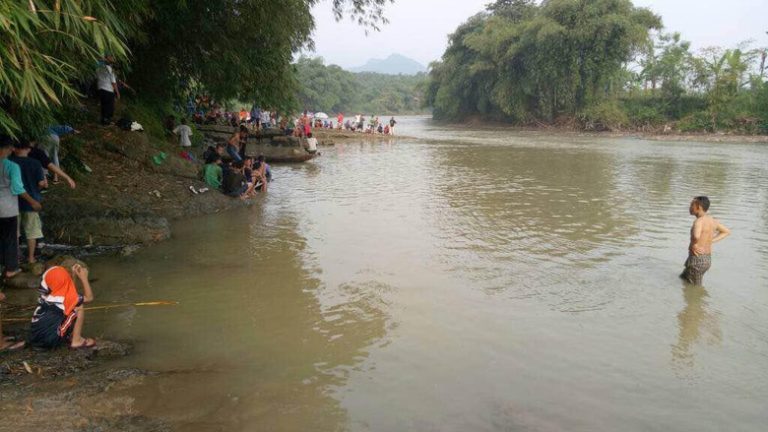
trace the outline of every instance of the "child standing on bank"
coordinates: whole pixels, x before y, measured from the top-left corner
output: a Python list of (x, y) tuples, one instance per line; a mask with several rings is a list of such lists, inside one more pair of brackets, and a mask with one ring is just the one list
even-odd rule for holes
[[(29, 157), (31, 146), (27, 140), (21, 140), (14, 143), (14, 155), (9, 159), (20, 167), (22, 182), (25, 190), (33, 199), (39, 203), (42, 199), (42, 195), (41, 190), (47, 187), (47, 181), (45, 177), (42, 165), (36, 160)], [(42, 225), (39, 210), (34, 208), (29, 202), (23, 198), (19, 198), (19, 202), (21, 233), (23, 233), (28, 245), (28, 263), (36, 263), (35, 254), (38, 240), (43, 239)]]

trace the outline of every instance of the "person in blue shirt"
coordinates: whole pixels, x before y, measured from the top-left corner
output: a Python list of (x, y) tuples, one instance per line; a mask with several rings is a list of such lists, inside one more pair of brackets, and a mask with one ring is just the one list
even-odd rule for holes
[[(41, 189), (47, 188), (47, 181), (44, 174), (42, 165), (35, 159), (28, 157), (32, 147), (29, 142), (25, 140), (14, 142), (14, 154), (8, 158), (10, 161), (17, 164), (20, 168), (23, 186), (28, 195), (38, 202), (42, 202), (42, 196)], [(39, 211), (34, 209), (25, 199), (19, 197), (19, 202), (21, 233), (23, 233), (28, 246), (28, 263), (36, 263), (35, 253), (38, 241), (43, 238), (42, 223), (40, 216)]]
[[(40, 147), (45, 152), (52, 162), (57, 168), (60, 168), (59, 154), (61, 137), (67, 135), (80, 133), (69, 125), (54, 125), (49, 127), (47, 136), (40, 140)], [(59, 182), (58, 174), (54, 172), (53, 181), (55, 184)]]
[(13, 142), (9, 136), (0, 136), (0, 263), (3, 267), (3, 276), (7, 279), (11, 278), (20, 273), (18, 252), (19, 248), (18, 240), (19, 198), (28, 203), (31, 209), (39, 212), (42, 208), (39, 202), (30, 196), (24, 188), (20, 168), (17, 164), (7, 159), (12, 152)]

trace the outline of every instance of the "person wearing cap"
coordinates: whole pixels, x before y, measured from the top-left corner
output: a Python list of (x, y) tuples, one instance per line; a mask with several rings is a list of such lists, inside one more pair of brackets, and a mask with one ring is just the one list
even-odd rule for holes
[(31, 149), (29, 153), (29, 157), (38, 161), (43, 166), (44, 170), (54, 173), (54, 183), (56, 183), (56, 177), (63, 179), (68, 184), (70, 188), (75, 189), (76, 185), (75, 181), (63, 170), (51, 160), (45, 152), (39, 147), (37, 139), (30, 141)]
[[(30, 143), (26, 140), (21, 140), (14, 143), (14, 154), (8, 158), (20, 167), (22, 182), (25, 190), (32, 198), (38, 202), (42, 202), (42, 195), (41, 190), (47, 188), (48, 185), (44, 173), (42, 165), (36, 160), (28, 156), (31, 150)], [(23, 233), (28, 246), (28, 263), (36, 263), (35, 254), (38, 240), (43, 239), (42, 225), (39, 210), (35, 210), (30, 204), (22, 198), (19, 198), (19, 202), (21, 233)]]
[[(68, 344), (70, 348), (74, 349), (95, 347), (96, 343), (95, 339), (83, 337), (82, 332), (84, 324), (84, 311), (83, 304), (93, 302), (94, 296), (88, 279), (89, 271), (84, 264), (72, 258), (68, 258), (62, 261), (61, 265), (49, 268), (42, 276), (38, 306), (34, 311), (27, 343), (31, 346), (37, 348), (52, 349)], [(76, 277), (83, 289), (83, 294), (79, 294), (75, 282)]]
[(6, 279), (11, 278), (20, 273), (18, 252), (19, 248), (18, 236), (19, 198), (25, 201), (35, 211), (40, 211), (42, 207), (39, 202), (29, 195), (24, 187), (19, 165), (7, 159), (12, 152), (13, 142), (9, 136), (0, 136), (0, 263), (3, 267), (3, 275)]

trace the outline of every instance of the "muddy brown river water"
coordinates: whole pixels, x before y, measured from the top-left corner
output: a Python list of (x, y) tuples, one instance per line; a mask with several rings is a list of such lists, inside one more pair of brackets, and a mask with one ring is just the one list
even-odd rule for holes
[[(127, 258), (99, 258), (92, 263), (99, 303), (175, 300), (179, 306), (119, 309), (89, 314), (91, 335), (136, 340), (136, 352), (121, 365), (168, 372), (125, 391), (125, 401), (135, 413), (169, 422), (178, 431), (765, 431), (768, 423), (768, 145), (669, 143), (624, 139), (563, 136), (489, 128), (443, 127), (421, 117), (401, 120), (399, 133), (415, 137), (389, 142), (350, 142), (323, 149), (324, 155), (310, 164), (274, 167), (275, 183), (253, 209), (177, 222), (172, 240)], [(690, 197), (707, 193), (713, 201), (712, 213), (733, 229), (733, 236), (717, 246), (704, 289), (686, 286), (677, 278), (686, 257)]]

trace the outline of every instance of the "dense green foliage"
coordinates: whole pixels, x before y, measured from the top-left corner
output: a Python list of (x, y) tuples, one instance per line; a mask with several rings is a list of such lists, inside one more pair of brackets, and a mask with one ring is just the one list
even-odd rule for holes
[[(56, 108), (75, 100), (78, 94), (77, 83), (93, 76), (96, 64), (104, 52), (109, 52), (119, 59), (126, 60), (128, 55), (125, 41), (136, 34), (139, 20), (121, 19), (119, 14), (109, 2), (96, 2), (76, 0), (38, 1), (18, 1), (2, 0), (0, 7), (0, 132), (16, 135), (24, 129), (34, 129), (54, 121), (52, 115)], [(130, 8), (134, 1), (126, 1)]]
[[(66, 104), (72, 104), (93, 79), (99, 59), (107, 52), (117, 57), (119, 76), (134, 87), (145, 104), (157, 107), (169, 104), (171, 100), (182, 100), (192, 92), (204, 92), (218, 100), (237, 98), (276, 108), (296, 106), (295, 93), (298, 87), (291, 61), (300, 48), (311, 45), (311, 32), (314, 27), (310, 9), (320, 0), (123, 0), (119, 2), (107, 0), (0, 0), (0, 131), (29, 134), (53, 121), (57, 110)], [(332, 0), (331, 5), (338, 19), (345, 15), (372, 29), (384, 21), (382, 7), (393, 0)]]
[(313, 58), (301, 57), (295, 66), (300, 87), (298, 95), (300, 107), (305, 110), (333, 113), (343, 112), (350, 114), (356, 113), (375, 114), (401, 114), (422, 112), (422, 90), (426, 80), (426, 75), (389, 75), (374, 73), (353, 73), (346, 71), (335, 65), (326, 66), (321, 58)]
[(630, 0), (548, 0), (538, 5), (530, 0), (497, 0), (484, 12), (471, 18), (451, 35), (449, 45), (441, 61), (432, 64), (425, 102), (433, 107), (436, 118), (458, 120), (469, 116), (527, 124), (566, 122), (590, 129), (655, 128), (674, 122), (684, 131), (730, 129), (752, 133), (768, 127), (764, 101), (767, 90), (762, 78), (764, 50), (710, 48), (694, 54), (679, 34), (662, 33), (661, 19), (646, 9), (635, 7)]

